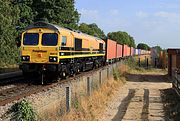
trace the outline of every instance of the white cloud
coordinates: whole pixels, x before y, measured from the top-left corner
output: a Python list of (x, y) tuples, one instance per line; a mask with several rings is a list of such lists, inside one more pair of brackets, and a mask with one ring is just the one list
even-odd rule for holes
[(137, 13), (136, 11), (136, 16), (141, 18), (145, 18), (149, 16), (148, 13), (142, 11), (138, 11)]
[(94, 18), (95, 19), (99, 17), (99, 13), (98, 10), (90, 10), (82, 8), (79, 12), (81, 15), (81, 17), (90, 18)]
[(154, 15), (157, 17), (162, 18), (162, 20), (167, 21), (171, 23), (178, 24), (180, 24), (180, 20), (179, 22), (180, 18), (180, 13), (171, 12), (159, 11), (161, 12), (156, 12)]
[(155, 12), (155, 16), (167, 18), (179, 18), (180, 16), (180, 14), (178, 13), (174, 13), (161, 11), (156, 13)]

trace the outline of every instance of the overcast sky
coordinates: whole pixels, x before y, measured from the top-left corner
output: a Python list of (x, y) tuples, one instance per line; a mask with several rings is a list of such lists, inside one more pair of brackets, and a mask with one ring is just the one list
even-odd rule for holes
[(81, 15), (80, 22), (91, 23), (95, 23), (106, 33), (114, 31), (125, 31), (129, 33), (136, 40), (136, 44), (142, 42), (146, 43), (151, 46), (159, 45), (163, 48), (180, 48), (180, 0), (76, 0), (76, 7)]

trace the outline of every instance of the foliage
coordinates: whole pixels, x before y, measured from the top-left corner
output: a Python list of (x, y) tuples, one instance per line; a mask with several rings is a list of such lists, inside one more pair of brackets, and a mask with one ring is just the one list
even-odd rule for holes
[(12, 110), (13, 113), (14, 111), (14, 115), (13, 120), (22, 121), (36, 121), (37, 119), (36, 120), (36, 115), (32, 108), (32, 107), (29, 102), (25, 101), (27, 100), (22, 100), (21, 102), (17, 103), (14, 105), (13, 105), (11, 110)]
[(116, 41), (120, 44), (126, 44), (130, 46), (131, 47), (135, 47), (136, 45), (135, 46), (135, 41), (133, 37), (131, 37), (127, 32), (123, 32), (120, 31), (116, 32), (111, 32), (107, 34), (109, 35), (107, 35), (109, 39), (115, 40)]
[(84, 33), (97, 37), (101, 38), (102, 39), (106, 39), (106, 36), (102, 30), (94, 23), (91, 24), (81, 23), (79, 27), (80, 28), (78, 29)]
[(150, 48), (147, 44), (143, 43), (139, 43), (137, 46), (138, 49), (149, 50), (150, 50)]
[(80, 106), (80, 101), (77, 96), (75, 96), (72, 102), (73, 107), (76, 109), (78, 109)]
[(1, 37), (0, 35), (0, 67), (3, 67), (7, 65), (5, 64), (13, 64), (17, 62), (18, 60), (18, 49), (14, 46), (15, 44), (14, 38), (15, 38), (17, 33), (16, 32), (15, 26), (19, 16), (19, 10), (17, 6), (13, 6), (10, 1), (11, 0), (0, 0), (0, 33)]
[(136, 58), (128, 58), (125, 62), (129, 67), (133, 69), (137, 67), (137, 63), (135, 59)]
[(31, 7), (33, 2), (32, 0), (22, 0), (24, 1), (20, 0), (12, 0), (12, 4), (13, 6), (17, 6), (20, 12), (19, 13), (19, 19), (17, 21), (16, 28), (18, 32), (19, 35), (20, 33), (23, 29), (34, 21), (34, 15), (33, 11)]
[(120, 76), (121, 76), (120, 71), (119, 69), (113, 69), (113, 77), (115, 81), (119, 80)]
[(156, 48), (157, 52), (160, 53), (160, 51), (164, 50), (159, 46), (155, 46), (154, 48)]
[(78, 25), (79, 19), (80, 14), (78, 12), (75, 8), (75, 1), (73, 0), (33, 0), (32, 8), (35, 15), (35, 20), (39, 20), (43, 19), (51, 23), (57, 24), (62, 26), (64, 27), (68, 27), (77, 29)]
[(20, 11), (19, 15), (19, 19), (17, 25), (18, 30), (21, 30), (25, 28), (25, 27), (33, 22), (39, 21), (41, 20), (52, 23), (60, 25), (66, 27), (76, 28), (78, 27), (77, 25), (79, 21), (79, 14), (75, 8), (74, 4), (75, 4), (74, 0), (63, 0), (59, 1), (55, 0), (17, 0), (13, 0), (12, 3), (14, 5), (18, 6), (18, 7)]

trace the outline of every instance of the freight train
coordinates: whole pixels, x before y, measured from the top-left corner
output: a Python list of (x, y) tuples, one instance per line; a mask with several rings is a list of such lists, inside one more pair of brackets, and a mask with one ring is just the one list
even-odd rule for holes
[(109, 39), (105, 40), (92, 36), (83, 33), (79, 31), (65, 28), (52, 24), (44, 22), (37, 22), (33, 24), (28, 26), (22, 34), (20, 43), (21, 49), (21, 59), (22, 63), (19, 68), (22, 70), (24, 77), (28, 79), (33, 76), (37, 76), (41, 77), (41, 81), (43, 85), (44, 80), (50, 80), (60, 78), (66, 78), (67, 76), (76, 74), (81, 71), (85, 71), (89, 70), (103, 66), (108, 63), (114, 63), (122, 58), (126, 58), (130, 56), (145, 54), (149, 54), (151, 52), (147, 51), (138, 49), (124, 45), (119, 44), (115, 41)]

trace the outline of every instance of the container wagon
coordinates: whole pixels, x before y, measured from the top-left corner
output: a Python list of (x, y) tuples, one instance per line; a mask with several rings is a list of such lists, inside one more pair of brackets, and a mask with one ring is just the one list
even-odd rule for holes
[(111, 63), (115, 62), (117, 53), (117, 42), (109, 39), (107, 39), (106, 46), (106, 61), (107, 63)]
[(117, 60), (120, 60), (122, 57), (122, 45), (118, 44), (117, 45), (117, 57), (116, 55)]

